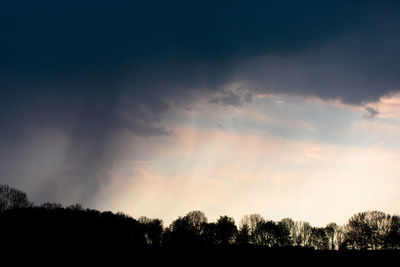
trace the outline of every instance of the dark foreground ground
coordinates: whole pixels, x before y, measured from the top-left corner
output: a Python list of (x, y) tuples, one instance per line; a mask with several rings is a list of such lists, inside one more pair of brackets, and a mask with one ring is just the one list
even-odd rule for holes
[[(373, 265), (380, 266), (397, 266), (400, 262), (400, 251), (383, 250), (379, 251), (357, 251), (353, 250), (335, 251), (320, 251), (307, 248), (289, 247), (266, 248), (258, 246), (240, 245), (204, 247), (204, 245), (198, 245), (190, 247), (183, 245), (192, 243), (177, 242), (174, 246), (168, 244), (161, 247), (154, 247), (148, 246), (144, 238), (145, 232), (140, 224), (134, 219), (124, 216), (89, 210), (30, 208), (10, 210), (0, 213), (0, 266), (13, 266), (23, 263), (29, 266), (45, 264), (55, 266), (65, 265), (74, 266), (84, 263), (88, 266), (104, 265), (109, 266), (244, 266), (273, 266), (290, 265), (294, 266), (311, 265), (324, 266), (328, 265), (345, 266)], [(13, 264), (1, 264), (5, 262)]]
[(165, 263), (169, 263), (180, 266), (189, 266), (193, 265), (200, 266), (276, 266), (284, 265), (299, 266), (315, 265), (324, 266), (328, 265), (345, 266), (373, 265), (380, 266), (397, 266), (400, 262), (400, 255), (399, 251), (318, 251), (298, 249), (289, 249), (279, 248), (275, 249), (261, 248), (239, 248), (218, 248), (210, 249), (188, 250), (167, 249), (156, 251), (148, 251), (143, 253), (146, 262), (152, 265), (157, 265)]
[(318, 251), (305, 249), (287, 248), (250, 248), (240, 247), (218, 248), (202, 248), (194, 249), (162, 248), (132, 249), (126, 250), (122, 249), (98, 250), (93, 250), (90, 248), (76, 250), (73, 246), (61, 248), (54, 247), (50, 248), (46, 248), (39, 246), (32, 248), (15, 248), (12, 250), (2, 250), (2, 258), (13, 259), (14, 264), (21, 263), (37, 264), (38, 263), (54, 265), (65, 264), (72, 266), (83, 263), (90, 266), (100, 265), (113, 266), (244, 266), (301, 266), (305, 265), (320, 266), (360, 266), (365, 265), (388, 266), (398, 266), (400, 259), (400, 251)]

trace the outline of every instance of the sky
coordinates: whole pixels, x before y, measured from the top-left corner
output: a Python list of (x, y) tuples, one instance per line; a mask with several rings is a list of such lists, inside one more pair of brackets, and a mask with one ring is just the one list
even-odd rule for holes
[(209, 1), (35, 0), (1, 0), (0, 8), (0, 182), (24, 190), (35, 204), (55, 202), (65, 205), (80, 203), (85, 207), (123, 212), (136, 218), (142, 216), (162, 218), (166, 224), (192, 210), (203, 210), (211, 222), (225, 214), (233, 217), (238, 224), (243, 215), (257, 213), (268, 219), (277, 220), (287, 217), (321, 226), (333, 221), (343, 225), (355, 212), (378, 210), (393, 214), (400, 214), (400, 177), (397, 170), (400, 157), (400, 4), (396, 1)]

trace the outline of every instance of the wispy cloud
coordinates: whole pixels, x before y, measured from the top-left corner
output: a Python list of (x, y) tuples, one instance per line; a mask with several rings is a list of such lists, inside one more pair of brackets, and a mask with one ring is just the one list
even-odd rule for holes
[(370, 119), (374, 119), (379, 113), (380, 112), (376, 109), (372, 107), (366, 107), (365, 109), (366, 113), (362, 116), (365, 118)]

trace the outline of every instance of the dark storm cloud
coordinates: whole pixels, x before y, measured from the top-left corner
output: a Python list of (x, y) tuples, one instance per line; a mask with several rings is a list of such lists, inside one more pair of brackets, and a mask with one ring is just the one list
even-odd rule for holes
[(398, 15), (400, 10), (400, 2), (369, 2), (361, 14), (356, 26), (340, 34), (320, 47), (306, 50), (289, 56), (282, 56), (275, 53), (266, 54), (259, 57), (255, 57), (238, 67), (236, 74), (239, 79), (247, 82), (260, 91), (267, 91), (273, 93), (285, 93), (299, 95), (312, 95), (327, 99), (338, 99), (345, 103), (358, 105), (378, 101), (383, 95), (387, 95), (400, 90), (400, 54), (398, 48), (400, 44), (400, 37), (399, 33), (400, 19)]
[[(58, 1), (17, 1), (2, 1), (1, 12), (0, 77), (4, 88), (18, 80), (23, 94), (35, 84), (45, 81), (52, 81), (54, 85), (35, 93), (43, 95), (67, 90), (77, 94), (83, 90), (96, 97), (111, 95), (126, 81), (132, 82), (129, 90), (151, 90), (155, 95), (186, 100), (185, 92), (190, 88), (216, 88), (233, 79), (232, 69), (247, 59), (265, 55), (278, 55), (289, 59), (306, 51), (318, 49), (346, 34), (366, 30), (367, 41), (375, 41), (374, 36), (368, 36), (370, 28), (380, 28), (381, 18), (387, 19), (383, 26), (393, 28), (383, 37), (392, 36), (392, 40), (383, 39), (385, 43), (395, 40), (398, 5), (394, 3), (339, 1), (274, 1), (268, 2), (228, 1), (195, 1)], [(347, 99), (346, 90), (331, 85), (328, 90), (317, 88), (312, 93), (330, 97)], [(372, 85), (373, 90), (368, 90), (372, 97), (361, 92), (362, 88), (356, 88), (359, 97), (349, 101), (354, 103), (372, 99), (385, 92), (377, 85)], [(291, 83), (294, 93), (308, 93), (305, 88), (315, 86), (314, 80), (300, 80), (298, 85)], [(57, 88), (66, 81), (75, 81), (79, 85), (63, 89)], [(361, 47), (361, 55), (368, 57), (375, 56), (370, 50)], [(275, 83), (275, 90), (289, 91), (282, 85)], [(275, 71), (269, 71), (265, 77), (276, 76)], [(384, 61), (384, 58), (372, 58), (373, 61)], [(285, 73), (285, 68), (278, 70)]]
[[(32, 125), (55, 125), (66, 129), (78, 136), (93, 136), (102, 138), (111, 131), (127, 130), (140, 135), (166, 135), (172, 130), (162, 125), (161, 117), (171, 104), (189, 105), (200, 96), (216, 100), (213, 92), (234, 78), (231, 71), (234, 66), (250, 57), (266, 54), (295, 55), (303, 51), (320, 47), (343, 33), (358, 27), (359, 22), (363, 20), (365, 7), (348, 2), (328, 3), (293, 1), (276, 3), (237, 1), (224, 2), (206, 1), (197, 2), (179, 1), (29, 1), (18, 0), (14, 1), (2, 1), (0, 11), (0, 65), (1, 105), (5, 111), (0, 115), (1, 123), (9, 126), (7, 131), (12, 135)], [(241, 104), (233, 93), (217, 100), (222, 104)], [(199, 88), (203, 93), (189, 93)]]
[[(74, 195), (77, 201), (89, 199), (108, 178), (99, 175), (99, 167), (107, 169), (116, 158), (115, 153), (109, 151), (109, 141), (116, 132), (127, 132), (139, 136), (168, 136), (174, 131), (163, 124), (163, 116), (172, 106), (188, 108), (201, 98), (222, 105), (241, 106), (252, 101), (252, 93), (262, 91), (318, 96), (328, 99), (338, 99), (354, 104), (377, 100), (381, 96), (399, 88), (399, 4), (395, 2), (341, 1), (147, 1), (64, 0), (56, 1), (3, 0), (0, 4), (0, 103), (1, 145), (8, 148), (0, 153), (1, 182), (22, 185), (29, 179), (40, 181), (39, 174), (50, 177), (38, 194), (38, 199), (51, 198), (65, 200)], [(45, 171), (32, 174), (36, 166), (46, 166), (46, 162), (39, 160), (49, 151), (60, 156), (53, 172)], [(257, 88), (241, 91), (226, 89), (225, 85), (241, 79)], [(33, 157), (39, 161), (27, 166), (20, 159), (28, 160)], [(69, 141), (48, 142), (62, 136)], [(31, 137), (34, 131), (43, 131), (41, 136)]]
[(193, 64), (199, 67), (226, 62), (262, 53), (294, 53), (310, 48), (317, 47), (352, 25), (352, 21), (358, 19), (360, 7), (346, 2), (337, 4), (295, 1), (276, 3), (237, 1), (221, 2), (213, 1), (93, 1), (17, 1), (2, 1), (2, 66), (4, 71), (12, 74), (33, 76), (50, 74), (59, 75), (78, 75), (86, 72), (90, 73), (109, 72), (119, 76), (126, 68), (144, 67), (150, 65)]

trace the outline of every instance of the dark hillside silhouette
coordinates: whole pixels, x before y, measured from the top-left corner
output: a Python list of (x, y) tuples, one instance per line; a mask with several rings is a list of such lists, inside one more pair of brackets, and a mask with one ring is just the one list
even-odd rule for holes
[(10, 209), (5, 211), (0, 214), (0, 223), (1, 229), (7, 229), (2, 236), (2, 242), (14, 247), (18, 247), (21, 243), (28, 247), (34, 248), (40, 244), (49, 249), (54, 249), (53, 245), (59, 248), (67, 248), (71, 246), (78, 250), (83, 249), (88, 247), (94, 250), (98, 250), (103, 251), (147, 246), (145, 235), (146, 231), (138, 221), (121, 213), (115, 214), (111, 212), (102, 212), (87, 209), (83, 210), (78, 206), (70, 206), (72, 207), (51, 209), (40, 207)]
[(2, 209), (0, 213), (1, 244), (3, 251), (44, 251), (51, 253), (70, 250), (88, 253), (104, 253), (108, 255), (115, 253), (137, 253), (143, 249), (148, 253), (160, 253), (166, 257), (172, 256), (179, 251), (185, 251), (185, 257), (207, 250), (203, 253), (217, 253), (214, 249), (221, 255), (236, 257), (241, 254), (258, 256), (267, 255), (274, 257), (287, 253), (293, 255), (325, 258), (343, 255), (347, 258), (363, 255), (364, 259), (378, 254), (367, 254), (367, 251), (386, 251), (384, 255), (399, 256), (400, 242), (400, 220), (398, 216), (393, 216), (377, 211), (370, 211), (354, 214), (343, 227), (331, 222), (325, 227), (312, 227), (308, 222), (296, 222), (289, 218), (276, 222), (264, 219), (260, 214), (245, 215), (237, 227), (233, 218), (223, 215), (215, 222), (209, 222), (202, 211), (192, 211), (177, 219), (164, 229), (162, 220), (141, 217), (137, 220), (123, 213), (103, 212), (83, 208), (78, 204), (65, 207), (56, 203), (45, 203), (39, 206), (33, 205), (23, 192), (6, 186), (0, 186)]

